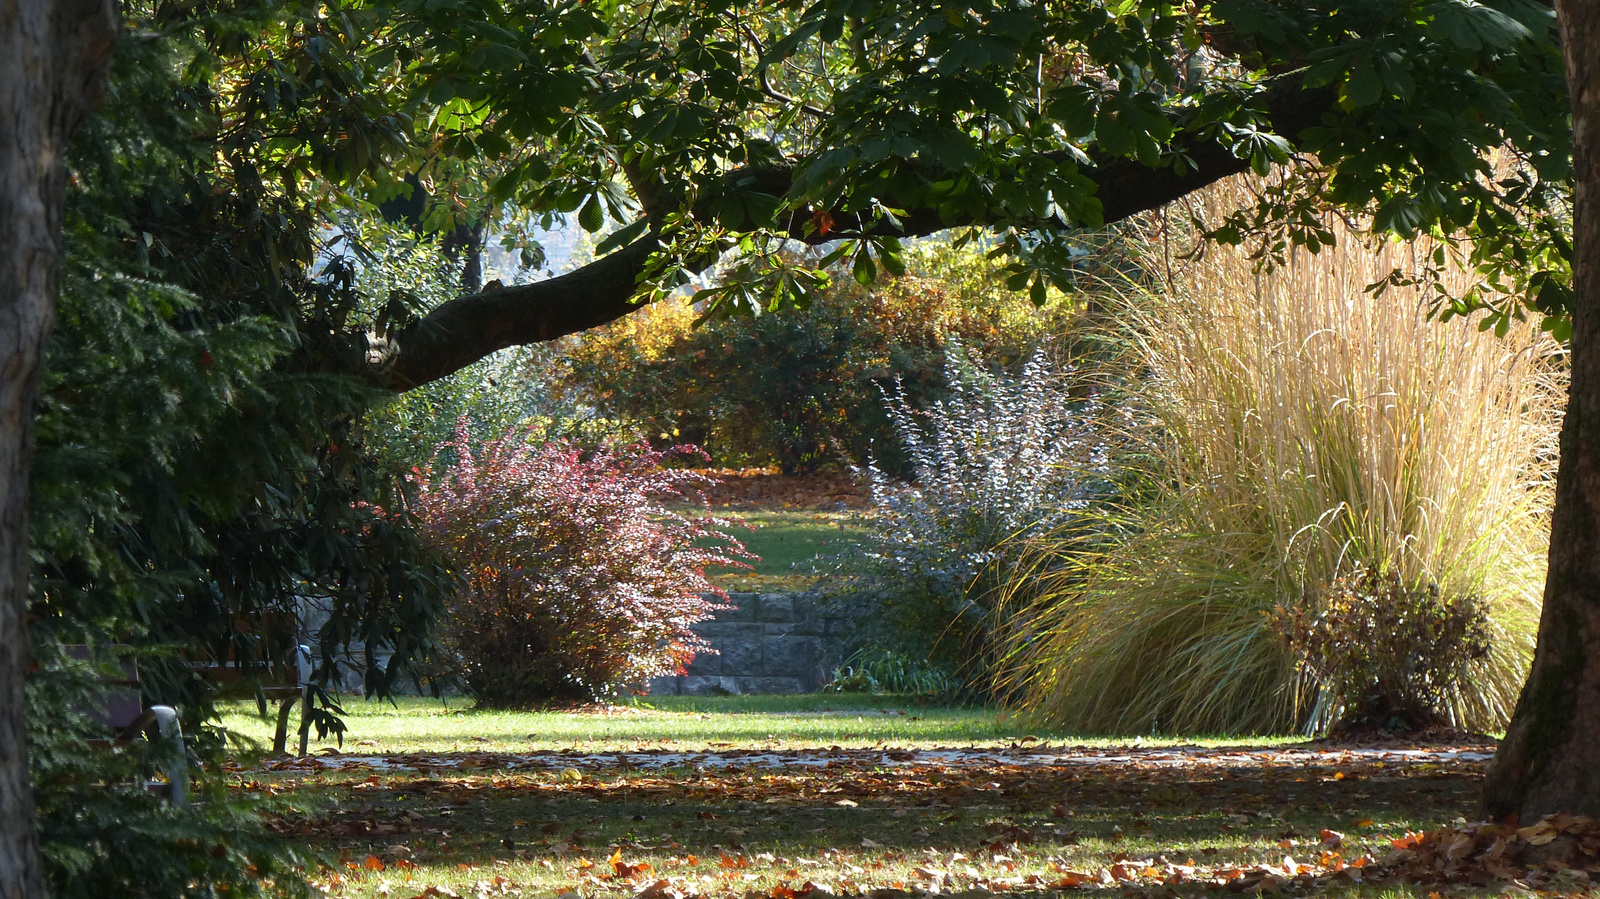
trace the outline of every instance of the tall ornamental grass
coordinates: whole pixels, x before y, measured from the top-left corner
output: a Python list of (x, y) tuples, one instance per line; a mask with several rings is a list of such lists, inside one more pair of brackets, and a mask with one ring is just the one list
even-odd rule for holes
[(1517, 325), (1501, 338), (1464, 320), (1430, 321), (1421, 292), (1411, 288), (1365, 289), (1395, 269), (1411, 269), (1413, 247), (1366, 244), (1347, 232), (1338, 247), (1292, 257), (1285, 268), (1259, 273), (1243, 252), (1215, 247), (1175, 276), (1170, 297), (1130, 291), (1113, 301), (1115, 326), (1129, 349), (1123, 371), (1133, 371), (1126, 458), (1149, 477), (1117, 511), (1105, 514), (1098, 542), (1086, 543), (1079, 533), (1034, 539), (1010, 588), (1009, 679), (1023, 709), (1060, 726), (1103, 733), (1319, 731), (1338, 719), (1342, 698), (1291, 650), (1281, 621), (1343, 576), (1366, 568), (1488, 610), (1489, 650), (1443, 691), (1438, 713), (1456, 727), (1497, 730), (1509, 717), (1528, 664), (1539, 609), (1562, 387), (1560, 347), (1532, 326)]

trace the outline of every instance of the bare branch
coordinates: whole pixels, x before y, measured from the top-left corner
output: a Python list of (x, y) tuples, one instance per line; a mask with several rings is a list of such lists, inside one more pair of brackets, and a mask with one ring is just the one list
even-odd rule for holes
[[(796, 106), (804, 112), (819, 119), (828, 118), (825, 110), (792, 97), (775, 89), (770, 82), (769, 67), (762, 65), (758, 70), (760, 87), (764, 95), (787, 105)], [(758, 58), (765, 55), (764, 46), (754, 31), (747, 24), (736, 22), (756, 51)]]

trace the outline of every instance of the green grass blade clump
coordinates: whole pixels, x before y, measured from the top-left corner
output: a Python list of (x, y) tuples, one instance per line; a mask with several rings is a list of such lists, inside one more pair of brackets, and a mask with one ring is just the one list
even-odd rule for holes
[(1092, 547), (1077, 533), (1037, 539), (1011, 589), (1010, 678), (1021, 707), (1053, 723), (1088, 732), (1275, 732), (1328, 726), (1339, 703), (1306, 673), (1268, 618), (1275, 607), (1308, 601), (1354, 565), (1397, 573), (1408, 583), (1437, 585), (1445, 596), (1482, 597), (1491, 614), (1492, 650), (1446, 695), (1441, 713), (1458, 728), (1497, 729), (1508, 719), (1530, 658), (1543, 574), (1561, 384), (1560, 347), (1532, 325), (1518, 325), (1501, 338), (1465, 320), (1431, 321), (1424, 296), (1414, 288), (1364, 289), (1395, 269), (1412, 270), (1406, 246), (1369, 246), (1349, 233), (1337, 248), (1293, 256), (1286, 267), (1263, 274), (1242, 252), (1214, 248), (1190, 266), (1169, 297), (1129, 291), (1114, 302), (1118, 334), (1132, 349), (1122, 365), (1138, 371), (1127, 456), (1146, 468), (1150, 486), (1108, 519)]

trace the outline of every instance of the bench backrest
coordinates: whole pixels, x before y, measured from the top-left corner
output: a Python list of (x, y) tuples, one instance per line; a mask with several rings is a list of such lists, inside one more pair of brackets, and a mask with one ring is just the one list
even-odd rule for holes
[[(131, 647), (115, 645), (108, 648), (120, 658), (121, 677), (108, 677), (102, 681), (103, 686), (96, 701), (83, 711), (90, 720), (102, 726), (120, 730), (129, 726), (143, 714), (143, 704), (139, 684), (137, 668), (133, 660), (125, 654)], [(76, 644), (63, 647), (67, 656), (80, 661), (90, 661), (93, 657), (89, 645)]]
[(247, 666), (233, 659), (192, 663), (191, 668), (202, 675), (215, 686), (219, 696), (239, 697), (253, 694), (258, 690), (269, 696), (280, 694), (298, 693), (310, 679), (312, 666), (309, 651), (303, 646), (295, 646), (283, 660), (256, 660)]

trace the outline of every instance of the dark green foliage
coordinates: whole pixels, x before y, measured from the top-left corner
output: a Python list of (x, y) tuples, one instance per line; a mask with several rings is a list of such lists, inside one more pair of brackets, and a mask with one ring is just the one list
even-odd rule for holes
[(209, 899), (213, 897), (309, 897), (298, 870), (305, 860), (265, 829), (259, 815), (261, 802), (244, 797), (210, 776), (190, 780), (190, 806), (178, 809), (145, 787), (154, 773), (147, 743), (139, 739), (117, 750), (88, 742), (107, 738), (107, 730), (87, 720), (82, 711), (91, 708), (100, 671), (85, 663), (68, 661), (45, 647), (40, 667), (29, 681), (26, 710), (30, 742), (30, 768), (36, 791), (38, 822), (52, 894), (57, 899), (100, 899), (112, 896), (132, 899)]
[[(139, 31), (167, 13), (134, 7), (107, 101), (68, 151), (74, 177), (64, 231), (67, 261), (39, 404), (31, 544), (36, 567), (30, 616), (36, 658), (51, 660), (62, 642), (140, 646), (144, 699), (178, 706), (196, 758), (215, 762), (223, 735), (212, 725), (211, 689), (189, 666), (200, 659), (282, 660), (300, 640), (291, 622), (301, 597), (320, 597), (334, 612), (316, 639), (321, 681), (334, 677), (334, 657), (354, 644), (394, 653), (388, 667), (368, 664), (365, 691), (382, 695), (432, 648), (432, 627), (453, 578), (418, 539), (399, 472), (381, 466), (355, 437), (352, 424), (375, 394), (328, 363), (344, 350), (334, 321), (355, 321), (377, 304), (355, 291), (348, 262), (332, 256), (313, 269), (317, 222), (298, 198), (277, 193), (262, 178), (283, 162), (252, 133), (248, 115), (223, 136), (209, 68), (249, 33), (271, 37), (263, 23), (223, 17), (190, 24), (166, 19), (167, 37), (155, 41)], [(30, 710), (41, 837), (57, 895), (255, 895), (300, 889), (251, 811), (214, 782), (203, 810), (172, 811), (127, 782), (140, 763), (138, 746), (115, 755), (86, 748), (87, 730), (62, 710), (92, 707), (92, 681), (57, 678), (45, 667), (34, 680)], [(319, 731), (340, 726), (325, 692), (313, 717)], [(298, 111), (315, 119), (317, 98), (311, 90)], [(254, 124), (270, 132), (289, 124), (280, 120)], [(273, 107), (293, 121), (296, 109)]]
[[(221, 139), (207, 66), (218, 64), (220, 49), (196, 26), (191, 43), (128, 38), (103, 111), (89, 122), (71, 150), (77, 185), (68, 206), (68, 264), (40, 411), (34, 547), (39, 566), (34, 617), (44, 630), (69, 642), (125, 641), (176, 646), (185, 657), (282, 658), (296, 639), (292, 629), (262, 627), (263, 621), (294, 616), (297, 596), (322, 596), (335, 611), (320, 637), (324, 675), (331, 676), (335, 651), (354, 641), (395, 652), (390, 668), (368, 667), (367, 692), (386, 692), (411, 659), (429, 652), (429, 626), (451, 581), (414, 535), (399, 472), (383, 468), (362, 446), (351, 425), (376, 394), (346, 375), (323, 373), (342, 350), (335, 322), (381, 321), (391, 313), (356, 291), (350, 261), (330, 256), (314, 271), (315, 223), (301, 202), (269, 189), (260, 177), (281, 161), (237, 128)], [(182, 704), (198, 725), (204, 692), (177, 659), (151, 665), (152, 695)], [(271, 132), (318, 113), (314, 91), (295, 108), (282, 107), (255, 126)], [(250, 24), (220, 17), (205, 23), (223, 32)]]
[(899, 651), (869, 645), (856, 652), (834, 671), (828, 683), (823, 686), (822, 692), (847, 693), (878, 693), (905, 694), (928, 697), (955, 698), (967, 693), (967, 684), (946, 666)]
[[(796, 205), (840, 206), (894, 224), (894, 211), (932, 206), (949, 222), (965, 215), (1027, 231), (1045, 221), (1095, 227), (1140, 184), (1096, 195), (1084, 173), (1121, 157), (1177, 173), (1193, 171), (1218, 143), (1261, 176), (1281, 165), (1285, 177), (1212, 233), (1224, 242), (1257, 241), (1263, 258), (1280, 258), (1291, 245), (1318, 249), (1334, 239), (1319, 213), (1330, 204), (1371, 214), (1375, 230), (1409, 236), (1435, 229), (1475, 240), (1458, 248), (1514, 296), (1510, 300), (1485, 291), (1437, 301), (1452, 313), (1493, 302), (1501, 314), (1545, 313), (1555, 328), (1570, 295), (1570, 128), (1553, 9), (1527, 0), (1450, 0), (1281, 3), (1236, 0), (1191, 6), (1150, 3), (1066, 6), (1002, 3), (953, 13), (939, 0), (794, 3), (783, 4), (799, 18), (770, 41), (762, 65), (804, 71), (809, 60), (837, 46), (837, 65), (856, 76), (808, 82), (813, 103), (828, 110), (799, 165), (790, 199)], [(1058, 259), (1018, 257), (1014, 271), (1023, 281), (1063, 278)], [(1271, 91), (1286, 92), (1307, 116), (1289, 129), (1267, 112)]]
[(1274, 614), (1275, 623), (1315, 678), (1330, 690), (1344, 709), (1332, 727), (1335, 732), (1363, 727), (1405, 731), (1442, 722), (1446, 696), (1465, 681), (1473, 665), (1487, 658), (1490, 647), (1489, 617), (1484, 603), (1476, 597), (1443, 597), (1435, 584), (1405, 584), (1397, 572), (1360, 568), (1335, 578), (1324, 593), (1289, 611), (1280, 606)]

